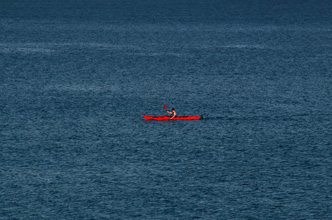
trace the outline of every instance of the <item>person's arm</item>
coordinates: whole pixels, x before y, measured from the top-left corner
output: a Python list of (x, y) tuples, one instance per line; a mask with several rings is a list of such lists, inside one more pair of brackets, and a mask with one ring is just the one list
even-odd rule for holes
[(176, 112), (174, 110), (174, 115), (169, 119), (173, 119), (176, 115)]

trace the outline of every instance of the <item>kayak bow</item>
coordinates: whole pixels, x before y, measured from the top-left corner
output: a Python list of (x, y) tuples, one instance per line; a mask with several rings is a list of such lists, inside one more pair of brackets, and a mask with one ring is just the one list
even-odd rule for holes
[(169, 118), (171, 117), (165, 116), (154, 117), (150, 116), (144, 116), (143, 114), (143, 117), (147, 120), (155, 120), (159, 121), (174, 120), (196, 120), (203, 119), (203, 117), (201, 116), (177, 116), (172, 119)]

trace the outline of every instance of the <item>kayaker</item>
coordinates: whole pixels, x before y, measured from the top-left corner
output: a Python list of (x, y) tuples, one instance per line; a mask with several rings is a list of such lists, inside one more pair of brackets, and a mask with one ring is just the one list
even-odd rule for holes
[(176, 115), (175, 109), (173, 107), (171, 112), (169, 111), (166, 112), (172, 115), (170, 118), (171, 119), (173, 119)]

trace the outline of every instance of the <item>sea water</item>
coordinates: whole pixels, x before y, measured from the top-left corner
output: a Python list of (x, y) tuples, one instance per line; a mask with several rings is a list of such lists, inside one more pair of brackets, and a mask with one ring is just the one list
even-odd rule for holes
[[(258, 1), (130, 0), (56, 1), (0, 0), (0, 219), (332, 219), (332, 209), (332, 4), (328, 1)], [(164, 105), (177, 111), (178, 115), (203, 115), (205, 119), (197, 121), (145, 121), (142, 115), (157, 116), (167, 115)]]

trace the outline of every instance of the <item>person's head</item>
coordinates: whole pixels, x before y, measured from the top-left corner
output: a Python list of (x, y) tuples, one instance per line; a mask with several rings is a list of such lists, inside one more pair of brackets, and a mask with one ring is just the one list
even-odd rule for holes
[(175, 111), (174, 107), (173, 109), (172, 107), (172, 111)]

